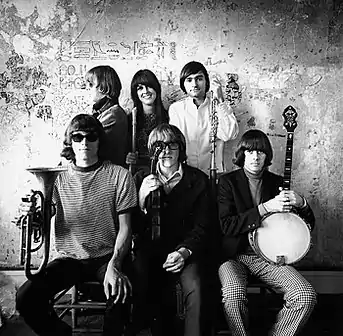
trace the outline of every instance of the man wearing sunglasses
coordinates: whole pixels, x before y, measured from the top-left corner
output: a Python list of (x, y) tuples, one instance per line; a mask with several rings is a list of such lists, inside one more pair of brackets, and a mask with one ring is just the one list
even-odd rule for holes
[[(136, 207), (137, 199), (136, 188), (130, 173), (120, 166), (102, 160), (101, 149), (104, 144), (104, 130), (101, 124), (94, 116), (81, 114), (74, 117), (66, 130), (61, 156), (69, 160), (68, 169), (59, 174), (53, 187), (53, 195), (55, 222), (55, 243), (58, 257), (48, 264), (42, 275), (23, 284), (17, 295), (17, 309), (30, 327), (39, 335), (59, 336), (72, 335), (71, 328), (57, 317), (49, 304), (50, 300), (59, 292), (64, 289), (85, 281), (97, 281), (103, 285), (107, 303), (104, 321), (103, 336), (122, 336), (124, 327), (128, 323), (130, 307), (131, 284), (126, 274), (128, 266), (128, 254), (131, 244), (131, 212)], [(26, 211), (35, 206), (32, 202), (28, 202)]]
[[(139, 295), (133, 316), (134, 324), (145, 323), (147, 327), (151, 311), (157, 312), (157, 322), (152, 329), (153, 336), (169, 336), (181, 335), (174, 322), (175, 317), (176, 305), (172, 300), (176, 282), (181, 284), (184, 301), (185, 312), (184, 331), (184, 336), (202, 336), (201, 315), (203, 306), (202, 291), (201, 263), (206, 253), (207, 242), (209, 238), (210, 218), (208, 180), (208, 176), (199, 169), (186, 165), (186, 141), (181, 131), (175, 126), (167, 124), (160, 124), (149, 134), (148, 147), (153, 159), (157, 160), (156, 170), (146, 177), (143, 172), (136, 173), (135, 178), (139, 193), (139, 199), (140, 213), (134, 222), (134, 226), (139, 238), (135, 249), (136, 257), (134, 264), (137, 274), (134, 276), (139, 278)], [(160, 227), (160, 234), (152, 238), (152, 223), (155, 213), (152, 208), (150, 195), (159, 188), (160, 191), (160, 207), (159, 211)], [(137, 316), (141, 319), (137, 323)]]

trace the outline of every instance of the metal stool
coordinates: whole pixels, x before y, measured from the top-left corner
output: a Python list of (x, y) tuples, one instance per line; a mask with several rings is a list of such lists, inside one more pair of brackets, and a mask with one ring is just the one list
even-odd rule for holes
[[(78, 322), (78, 311), (90, 309), (95, 310), (104, 311), (106, 307), (106, 302), (102, 301), (97, 301), (90, 299), (86, 298), (82, 298), (83, 293), (80, 287), (89, 289), (93, 286), (100, 286), (99, 282), (86, 282), (79, 285), (76, 285), (69, 289), (64, 290), (57, 295), (54, 300), (53, 305), (54, 309), (63, 309), (59, 316), (61, 319), (65, 316), (68, 311), (71, 311), (71, 321), (73, 332), (86, 333), (102, 333), (102, 328), (91, 328), (79, 327)], [(67, 294), (70, 289), (71, 291), (71, 297), (69, 302), (59, 302)]]

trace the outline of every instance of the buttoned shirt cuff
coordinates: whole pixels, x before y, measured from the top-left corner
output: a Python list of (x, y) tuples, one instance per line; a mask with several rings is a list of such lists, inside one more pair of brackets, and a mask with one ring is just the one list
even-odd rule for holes
[(182, 247), (178, 249), (178, 252), (181, 254), (184, 259), (185, 260), (192, 255), (192, 251), (184, 247)]
[(299, 208), (302, 209), (306, 208), (308, 204), (305, 198), (306, 197), (302, 197), (304, 204)]
[(264, 203), (262, 203), (258, 205), (258, 210), (261, 217), (262, 217), (266, 214), (268, 213), (268, 212), (264, 205), (262, 204)]

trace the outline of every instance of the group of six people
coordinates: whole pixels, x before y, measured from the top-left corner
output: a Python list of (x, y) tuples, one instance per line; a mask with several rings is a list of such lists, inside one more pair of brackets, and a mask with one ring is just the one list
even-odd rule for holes
[[(53, 195), (55, 223), (55, 243), (58, 256), (50, 262), (41, 274), (23, 284), (17, 292), (17, 309), (28, 325), (39, 335), (72, 335), (71, 327), (59, 319), (50, 304), (52, 298), (62, 290), (86, 281), (94, 280), (103, 284), (107, 304), (104, 319), (103, 336), (135, 335), (150, 327), (154, 336), (205, 336), (211, 335), (211, 325), (207, 322), (215, 309), (211, 295), (216, 296), (216, 279), (220, 283), (223, 309), (232, 335), (239, 336), (250, 335), (247, 304), (247, 280), (250, 273), (283, 294), (284, 304), (269, 335), (278, 336), (296, 335), (309, 317), (316, 303), (316, 294), (312, 286), (292, 266), (271, 264), (255, 253), (248, 242), (248, 233), (260, 227), (262, 217), (267, 213), (275, 211), (289, 211), (295, 207), (313, 229), (315, 219), (312, 211), (304, 197), (292, 190), (280, 190), (283, 178), (267, 170), (272, 163), (273, 151), (268, 137), (261, 130), (251, 129), (244, 133), (238, 144), (234, 160), (239, 169), (220, 175), (217, 185), (217, 199), (213, 200), (208, 176), (211, 158), (211, 145), (208, 137), (211, 130), (210, 113), (215, 98), (218, 121), (216, 139), (217, 171), (224, 172), (224, 143), (238, 136), (238, 125), (232, 109), (225, 101), (220, 82), (214, 79), (211, 83), (207, 70), (201, 63), (193, 61), (185, 65), (180, 74), (180, 87), (187, 97), (171, 105), (168, 114), (162, 103), (160, 82), (150, 70), (139, 70), (131, 81), (131, 95), (137, 115), (136, 139), (132, 140), (131, 128), (132, 118), (119, 105), (121, 82), (115, 70), (108, 66), (98, 66), (87, 71), (86, 78), (94, 102), (92, 114), (79, 114), (72, 119), (65, 132), (61, 156), (68, 160), (67, 169), (59, 174), (53, 186)], [(183, 327), (181, 333), (175, 323), (175, 284), (180, 283), (185, 314)], [(21, 207), (24, 214), (33, 209), (36, 204), (24, 202)], [(152, 239), (152, 231), (157, 219), (159, 227), (158, 236)], [(125, 168), (129, 165), (135, 165), (134, 176)], [(136, 152), (130, 151), (131, 141), (136, 141)], [(156, 160), (155, 170), (151, 170), (151, 160)], [(158, 196), (157, 211), (153, 195)]]

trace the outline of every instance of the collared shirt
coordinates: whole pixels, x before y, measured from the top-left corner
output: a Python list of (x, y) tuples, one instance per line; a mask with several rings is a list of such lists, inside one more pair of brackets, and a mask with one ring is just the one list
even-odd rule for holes
[[(186, 145), (187, 163), (192, 166), (200, 169), (207, 174), (210, 174), (211, 156), (211, 149), (210, 137), (211, 125), (210, 121), (211, 107), (211, 100), (208, 93), (204, 102), (197, 108), (191, 97), (187, 97), (179, 101), (172, 104), (169, 109), (170, 123), (178, 127), (184, 135), (186, 140)], [(223, 143), (231, 139), (236, 139), (238, 132), (238, 126), (237, 121), (231, 107), (224, 102), (217, 105), (216, 109), (218, 120), (217, 139)], [(222, 172), (224, 168), (223, 165), (223, 152), (224, 146), (220, 146), (220, 152), (216, 152), (217, 157), (216, 162), (218, 171)]]
[(183, 173), (182, 164), (179, 164), (179, 168), (168, 178), (165, 177), (160, 170), (159, 165), (157, 165), (157, 173), (158, 179), (162, 182), (163, 186), (163, 188), (166, 194), (169, 194), (174, 187), (179, 183), (183, 176)]

